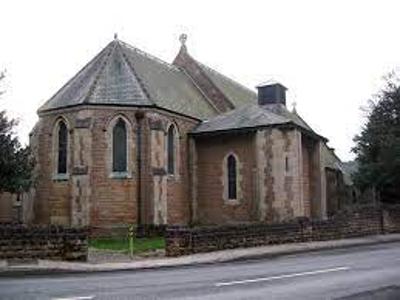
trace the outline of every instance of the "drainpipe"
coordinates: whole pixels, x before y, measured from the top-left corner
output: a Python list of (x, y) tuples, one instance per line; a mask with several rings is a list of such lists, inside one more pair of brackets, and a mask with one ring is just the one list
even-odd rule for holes
[(136, 198), (137, 206), (137, 235), (141, 235), (142, 227), (141, 229), (142, 221), (142, 166), (142, 121), (144, 117), (144, 113), (142, 111), (138, 111), (135, 113), (135, 117), (137, 122), (137, 138), (136, 136), (137, 142), (137, 178), (137, 200)]

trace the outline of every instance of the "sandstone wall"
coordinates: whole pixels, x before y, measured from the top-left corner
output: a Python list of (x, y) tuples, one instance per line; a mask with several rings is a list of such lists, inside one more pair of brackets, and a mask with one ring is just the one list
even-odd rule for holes
[(4, 223), (0, 225), (0, 259), (20, 259), (24, 260), (37, 259), (66, 260), (76, 260), (83, 261), (87, 260), (88, 249), (87, 232), (86, 228), (70, 228), (58, 226), (28, 226), (20, 224), (8, 224)]
[(311, 220), (306, 218), (302, 218), (288, 222), (271, 224), (260, 223), (256, 224), (248, 224), (217, 226), (187, 227), (175, 227), (171, 226), (167, 228), (166, 237), (166, 252), (167, 256), (177, 256), (203, 252), (207, 252), (227, 249), (249, 247), (298, 242), (316, 241), (358, 237), (386, 233), (396, 233), (400, 232), (400, 225), (399, 208), (388, 207), (383, 210), (371, 207), (373, 208), (364, 208), (351, 212), (344, 212), (328, 219), (324, 220)]
[(298, 216), (305, 216), (302, 193), (302, 184), (301, 151), (300, 144), (301, 135), (299, 131), (295, 130), (287, 130), (275, 129), (266, 129), (259, 132), (259, 147), (258, 151), (261, 151), (257, 166), (261, 166), (260, 183), (260, 189), (262, 205), (266, 210), (264, 214), (266, 216), (260, 221), (273, 222), (280, 222)]
[(17, 194), (13, 194), (5, 192), (0, 194), (0, 222), (22, 222), (26, 224), (30, 224), (34, 216), (33, 209), (33, 205), (34, 191), (32, 188), (30, 191), (20, 194), (19, 199)]
[(0, 222), (10, 222), (14, 220), (15, 220), (14, 204), (13, 206), (15, 195), (8, 193), (3, 192), (5, 193), (0, 193)]

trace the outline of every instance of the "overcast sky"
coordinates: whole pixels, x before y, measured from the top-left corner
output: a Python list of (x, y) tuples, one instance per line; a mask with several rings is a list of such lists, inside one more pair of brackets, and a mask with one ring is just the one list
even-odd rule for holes
[(183, 32), (188, 34), (187, 49), (196, 59), (251, 88), (262, 82), (272, 78), (281, 82), (288, 87), (288, 107), (296, 101), (297, 110), (316, 131), (330, 140), (329, 144), (343, 160), (351, 159), (352, 137), (359, 132), (364, 120), (360, 106), (365, 106), (371, 95), (377, 92), (382, 85), (382, 76), (400, 65), (400, 1), (394, 1), (223, 1), (209, 0), (193, 1), (70, 1), (2, 1), (0, 5), (0, 69), (7, 69), (6, 93), (0, 103), (0, 109), (7, 109), (10, 115), (20, 119), (19, 134), (23, 142), (27, 142), (28, 133), (37, 120), (36, 110), (82, 67), (113, 39), (113, 35), (116, 31), (120, 39), (168, 62), (172, 61), (179, 49), (178, 35)]

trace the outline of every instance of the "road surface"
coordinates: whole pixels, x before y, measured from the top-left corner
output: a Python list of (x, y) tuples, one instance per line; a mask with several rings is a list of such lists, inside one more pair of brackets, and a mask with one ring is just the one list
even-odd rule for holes
[(270, 258), (226, 263), (174, 268), (100, 273), (41, 276), (29, 276), (22, 278), (0, 278), (0, 299), (77, 299), (82, 300), (89, 299), (347, 299), (400, 299), (400, 242), (354, 248), (329, 250)]

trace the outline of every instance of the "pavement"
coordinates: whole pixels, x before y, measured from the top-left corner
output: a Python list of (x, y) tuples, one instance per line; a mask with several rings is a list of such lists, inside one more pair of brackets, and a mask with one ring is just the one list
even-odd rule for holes
[(348, 248), (387, 243), (392, 243), (400, 241), (400, 234), (389, 234), (385, 235), (379, 235), (356, 238), (336, 240), (288, 244), (264, 246), (260, 247), (235, 249), (196, 254), (172, 258), (145, 259), (137, 261), (127, 262), (94, 263), (41, 260), (35, 262), (12, 264), (0, 259), (0, 276), (4, 277), (11, 276), (34, 275), (53, 274), (101, 272), (163, 268), (179, 267), (192, 265), (207, 264), (253, 259), (268, 258), (300, 253), (324, 250), (343, 248)]
[(353, 247), (328, 249), (271, 257), (211, 264), (203, 264), (165, 268), (68, 274), (45, 274), (37, 276), (0, 277), (0, 299), (84, 300), (115, 299), (230, 299), (339, 299), (343, 300), (372, 299), (400, 299), (400, 241)]

